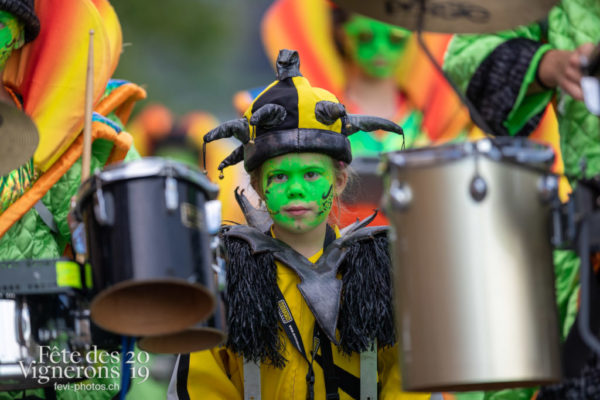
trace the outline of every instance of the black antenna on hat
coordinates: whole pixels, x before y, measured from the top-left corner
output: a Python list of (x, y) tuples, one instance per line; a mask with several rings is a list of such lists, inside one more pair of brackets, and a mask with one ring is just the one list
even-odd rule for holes
[(228, 156), (219, 164), (218, 169), (220, 173), (219, 175), (219, 179), (224, 179), (223, 169), (231, 165), (234, 165), (242, 161), (244, 156), (244, 150), (243, 145), (240, 145)]
[(273, 128), (281, 124), (285, 119), (287, 113), (284, 107), (280, 105), (276, 104), (269, 103), (262, 106), (257, 110), (253, 114), (249, 121), (251, 125), (258, 126), (268, 129)]
[(300, 72), (300, 62), (298, 52), (294, 50), (282, 49), (279, 53), (276, 64), (276, 75), (278, 80), (283, 80), (290, 77), (303, 76)]
[(248, 122), (245, 118), (239, 118), (239, 119), (228, 121), (218, 126), (207, 133), (204, 137), (204, 142), (211, 142), (223, 138), (234, 137), (241, 141), (245, 145), (250, 139), (250, 134)]
[[(216, 127), (203, 136), (203, 164), (204, 172), (207, 173), (206, 168), (206, 144), (215, 140), (231, 137), (235, 137), (244, 144), (248, 143), (250, 140), (250, 134), (248, 122), (245, 118), (239, 118), (239, 119), (228, 121)], [(223, 180), (223, 174), (221, 166), (225, 161), (231, 159), (235, 152), (230, 155), (219, 166), (220, 173), (219, 178)], [(242, 160), (243, 158), (243, 151), (242, 153)], [(224, 166), (231, 165), (232, 164), (228, 164)], [(237, 162), (242, 161), (240, 160), (236, 161)]]
[(338, 119), (342, 118), (342, 132), (345, 136), (349, 136), (359, 131), (369, 132), (379, 130), (383, 130), (396, 133), (403, 136), (403, 143), (402, 148), (404, 148), (404, 133), (402, 127), (393, 122), (383, 118), (373, 116), (352, 114), (347, 114), (345, 109), (342, 104), (329, 101), (319, 101), (315, 107), (315, 114), (318, 121), (326, 125), (331, 125)]

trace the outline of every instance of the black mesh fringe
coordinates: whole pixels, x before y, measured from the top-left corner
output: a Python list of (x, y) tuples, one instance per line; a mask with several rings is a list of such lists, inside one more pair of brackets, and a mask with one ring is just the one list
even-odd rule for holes
[(227, 275), (227, 321), (229, 331), (227, 345), (232, 351), (242, 355), (249, 360), (282, 368), (287, 360), (282, 356), (283, 345), (279, 332), (279, 327), (277, 303), (277, 280), (276, 267), (272, 254), (267, 252), (253, 255), (250, 247), (245, 241), (236, 238), (224, 236), (224, 244), (228, 254), (236, 256), (229, 257)]
[(340, 348), (345, 353), (360, 352), (366, 350), (375, 337), (380, 347), (392, 346), (395, 342), (394, 320), (392, 302), (391, 269), (391, 262), (388, 250), (388, 241), (386, 235), (382, 234), (372, 239), (358, 241), (351, 246), (340, 269), (343, 276), (343, 287), (338, 326), (340, 337)]

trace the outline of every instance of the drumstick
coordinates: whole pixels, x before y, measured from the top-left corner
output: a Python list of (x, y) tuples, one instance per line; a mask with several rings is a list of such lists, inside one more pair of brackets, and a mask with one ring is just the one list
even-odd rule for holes
[(94, 89), (93, 84), (93, 63), (94, 59), (93, 52), (93, 40), (94, 30), (89, 30), (89, 38), (88, 59), (86, 81), (85, 95), (84, 118), (83, 143), (81, 179), (82, 184), (88, 178), (90, 173), (92, 140), (91, 133), (92, 117), (93, 93)]

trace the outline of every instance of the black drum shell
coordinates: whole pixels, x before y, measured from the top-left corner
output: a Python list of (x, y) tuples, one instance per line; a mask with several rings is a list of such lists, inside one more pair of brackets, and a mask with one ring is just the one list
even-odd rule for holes
[[(83, 203), (83, 220), (87, 227), (87, 243), (89, 260), (93, 268), (93, 282), (95, 292), (126, 280), (161, 279), (169, 277), (195, 281), (208, 287), (212, 286), (210, 277), (206, 274), (210, 269), (209, 235), (203, 226), (185, 226), (182, 219), (181, 203), (176, 211), (167, 211), (165, 203), (165, 177), (148, 177), (108, 184), (102, 188), (109, 212), (114, 214), (114, 223), (107, 225), (100, 224), (95, 216), (91, 199)], [(181, 201), (192, 206), (203, 215), (205, 196), (201, 190), (193, 185), (177, 180), (177, 190)]]
[[(211, 263), (209, 244), (210, 238), (205, 225), (204, 204), (213, 196), (197, 183), (184, 177), (166, 174), (126, 177), (105, 181), (101, 172), (84, 184), (77, 206), (78, 215), (85, 224), (88, 258), (92, 266), (95, 297), (91, 305), (92, 318), (100, 326), (107, 330), (132, 336), (167, 333), (191, 326), (209, 316), (214, 307), (214, 286), (210, 267)], [(129, 298), (141, 304), (153, 304), (152, 309), (123, 311), (128, 305), (118, 301), (110, 303), (103, 312), (106, 316), (100, 317), (97, 305), (102, 298), (124, 289), (130, 292)], [(169, 301), (173, 297), (180, 297), (179, 303), (167, 310), (156, 310), (156, 296)], [(166, 195), (167, 181), (176, 183), (171, 196), (176, 192), (176, 206), (168, 210)], [(159, 321), (178, 312), (180, 322)]]

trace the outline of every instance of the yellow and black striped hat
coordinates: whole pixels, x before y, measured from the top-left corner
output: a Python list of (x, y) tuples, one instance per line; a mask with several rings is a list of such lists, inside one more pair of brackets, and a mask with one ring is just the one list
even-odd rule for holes
[(255, 169), (268, 159), (281, 155), (294, 152), (313, 152), (326, 154), (337, 160), (350, 163), (352, 156), (348, 136), (358, 131), (370, 131), (382, 129), (387, 131), (403, 134), (402, 128), (389, 120), (377, 117), (347, 114), (344, 107), (333, 94), (323, 89), (312, 87), (306, 78), (300, 74), (298, 52), (289, 50), (281, 50), (276, 63), (277, 79), (260, 93), (244, 114), (242, 118), (224, 123), (206, 134), (204, 138), (205, 143), (218, 139), (234, 136), (243, 143), (219, 165), (219, 170), (244, 160), (245, 169), (249, 172)]

